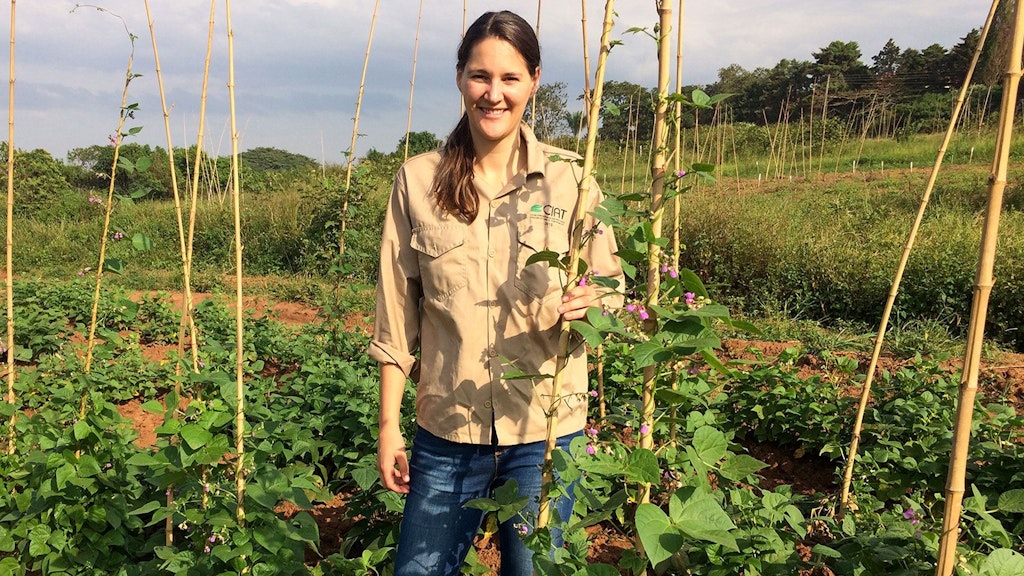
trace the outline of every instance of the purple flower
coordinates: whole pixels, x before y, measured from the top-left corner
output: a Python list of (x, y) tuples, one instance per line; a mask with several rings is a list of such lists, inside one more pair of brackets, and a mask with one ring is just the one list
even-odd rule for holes
[(642, 435), (646, 435), (650, 432), (650, 428), (649, 424), (645, 423), (640, 427), (640, 432)]
[(662, 273), (665, 273), (669, 271), (669, 266), (663, 263), (660, 269)]
[(673, 269), (670, 269), (669, 274), (671, 278), (677, 278), (678, 276), (678, 272), (675, 268), (671, 268)]
[(908, 509), (903, 513), (903, 517), (908, 520), (914, 518), (916, 514), (916, 512), (912, 509)]
[(626, 310), (631, 313), (636, 311), (637, 309), (637, 305), (633, 303), (631, 303), (626, 306)]
[(521, 536), (525, 536), (528, 534), (529, 530), (528, 526), (525, 524), (518, 524), (515, 526), (517, 533)]
[(207, 554), (211, 552), (211, 548), (209, 546), (205, 546), (204, 549), (204, 553), (208, 553)]
[(593, 436), (597, 436), (599, 431), (595, 428), (591, 427), (586, 430), (586, 434)]
[(586, 447), (586, 451), (589, 455), (593, 455), (596, 454), (596, 448), (593, 443), (588, 442)]
[(596, 390), (592, 390), (589, 392), (590, 396), (596, 398), (598, 395), (598, 391)]
[(211, 543), (215, 543), (216, 541), (216, 535), (211, 535), (209, 539), (210, 544)]
[(685, 170), (678, 170), (676, 174), (678, 178), (680, 178), (684, 177), (687, 173), (687, 171)]
[(641, 320), (648, 320), (650, 316), (649, 314), (644, 307), (640, 307), (639, 312), (638, 314)]
[(587, 281), (586, 276), (582, 276), (584, 277), (581, 277), (578, 283), (579, 286), (584, 287), (587, 285)]
[(124, 238), (124, 234), (121, 232), (116, 232), (112, 235), (114, 240), (119, 240)]

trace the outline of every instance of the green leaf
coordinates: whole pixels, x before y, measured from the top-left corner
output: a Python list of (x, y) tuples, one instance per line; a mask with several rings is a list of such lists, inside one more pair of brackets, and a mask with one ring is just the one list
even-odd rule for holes
[(526, 265), (530, 265), (539, 262), (547, 262), (551, 267), (560, 269), (563, 267), (560, 261), (560, 254), (550, 250), (542, 250), (531, 255), (527, 260)]
[(682, 536), (665, 513), (658, 506), (648, 503), (642, 503), (637, 508), (635, 515), (635, 526), (646, 553), (652, 565), (655, 566), (672, 557), (682, 546), (684, 541)]
[(155, 414), (164, 414), (165, 410), (164, 406), (159, 401), (155, 400), (150, 400), (141, 405), (141, 407), (144, 411), (149, 412)]
[(753, 474), (766, 467), (767, 464), (752, 457), (746, 454), (737, 454), (728, 457), (722, 465), (720, 471), (725, 478), (735, 481), (739, 481)]
[(589, 322), (576, 320), (570, 322), (571, 329), (581, 335), (590, 347), (595, 348), (603, 343), (604, 339), (604, 335)]
[(700, 297), (708, 298), (708, 293), (701, 279), (690, 269), (681, 269), (679, 272), (679, 279), (689, 292), (693, 292), (695, 296)]
[(641, 448), (633, 451), (626, 457), (625, 464), (625, 473), (627, 480), (632, 482), (655, 483), (660, 480), (660, 470), (658, 464), (657, 456), (650, 450)]
[(153, 248), (153, 242), (149, 237), (141, 233), (134, 233), (132, 240), (132, 246), (138, 251), (147, 251)]
[(12, 404), (3, 400), (0, 400), (0, 416), (4, 417), (8, 417), (13, 416), (17, 412), (17, 408)]
[(599, 564), (588, 564), (584, 572), (586, 576), (620, 576), (620, 571), (616, 568), (608, 564), (601, 563)]
[(691, 101), (694, 107), (701, 108), (709, 108), (711, 99), (710, 96), (702, 90), (696, 89), (691, 92)]
[(206, 429), (196, 424), (188, 424), (181, 429), (180, 434), (181, 438), (194, 450), (198, 450), (207, 444), (212, 439), (213, 435)]
[(101, 468), (97, 460), (92, 455), (84, 454), (78, 459), (78, 475), (83, 478), (88, 478), (101, 474)]
[(672, 519), (680, 530), (691, 537), (716, 543), (738, 552), (739, 550), (735, 540), (728, 532), (736, 527), (720, 504), (709, 494), (695, 491), (687, 499), (683, 500), (679, 491), (672, 496), (675, 501)]
[(728, 449), (728, 443), (723, 432), (707, 425), (696, 429), (693, 437), (692, 444), (699, 457), (705, 464), (714, 465), (720, 460), (725, 457)]
[(254, 541), (273, 555), (276, 555), (286, 543), (284, 534), (284, 530), (277, 526), (259, 525), (253, 531)]
[(1019, 513), (1024, 513), (1024, 489), (1014, 489), (1001, 494), (998, 499), (998, 508), (1004, 512)]
[(135, 169), (140, 172), (147, 170), (152, 164), (152, 159), (148, 156), (142, 156), (136, 160), (135, 165)]
[(669, 349), (654, 341), (649, 341), (635, 345), (633, 352), (633, 358), (637, 368), (641, 368), (666, 362), (674, 358), (674, 353)]
[(981, 576), (1018, 576), (1024, 573), (1024, 556), (1010, 549), (1002, 548), (994, 551), (983, 561), (980, 572)]
[(147, 453), (141, 452), (137, 452), (130, 457), (126, 462), (128, 465), (142, 467), (154, 466), (163, 464), (164, 462)]
[(76, 440), (82, 440), (88, 437), (93, 431), (93, 430), (86, 420), (80, 419), (75, 422), (73, 426), (73, 432)]
[(105, 272), (109, 272), (117, 274), (123, 274), (125, 269), (125, 265), (123, 261), (119, 259), (108, 258), (104, 260), (103, 269)]
[(812, 549), (812, 553), (815, 553), (824, 556), (837, 559), (842, 558), (842, 554), (836, 550), (822, 544), (816, 544)]
[(151, 512), (155, 511), (163, 507), (163, 505), (160, 501), (154, 500), (148, 503), (133, 510), (129, 512), (129, 515), (140, 515), (147, 514)]

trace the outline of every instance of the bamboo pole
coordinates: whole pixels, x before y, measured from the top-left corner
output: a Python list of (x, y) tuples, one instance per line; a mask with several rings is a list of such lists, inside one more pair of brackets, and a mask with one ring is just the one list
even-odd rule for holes
[(231, 22), (231, 0), (225, 0), (229, 73), (228, 84), (232, 149), (231, 166), (233, 198), (235, 260), (235, 301), (236, 353), (236, 398), (235, 443), (236, 460), (235, 465), (237, 509), (236, 520), (240, 526), (244, 526), (246, 517), (244, 498), (246, 485), (244, 455), (245, 440), (244, 380), (243, 357), (244, 353), (243, 290), (243, 266), (241, 232), (241, 214), (238, 136), (235, 96), (234, 55), (234, 34)]
[[(179, 191), (175, 166), (171, 128), (157, 43), (149, 0), (144, 0), (154, 57), (156, 75), (166, 135), (168, 163), (170, 168), (170, 178), (178, 235), (183, 275), (183, 298), (182, 325), (188, 324), (194, 337), (195, 326), (192, 317), (191, 307), (193, 299), (191, 281), (191, 252), (187, 240), (181, 198)], [(196, 348), (193, 344), (192, 349), (194, 365), (198, 362)], [(183, 337), (179, 337), (179, 359), (183, 348)], [(192, 225), (190, 221), (189, 235), (193, 232)], [(207, 60), (209, 62), (209, 42)], [(180, 384), (176, 384), (176, 389), (180, 389)], [(180, 375), (180, 363), (177, 369)], [(204, 76), (204, 91), (206, 80)], [(193, 201), (192, 208), (196, 207)]]
[[(658, 59), (659, 65), (657, 105), (652, 145), (653, 155), (651, 166), (651, 205), (652, 209), (651, 222), (652, 238), (661, 238), (664, 210), (664, 185), (667, 160), (666, 153), (668, 102), (668, 87), (671, 76), (669, 67), (671, 42), (669, 32), (671, 28), (672, 0), (662, 0), (658, 5), (660, 32), (658, 39)], [(655, 310), (659, 303), (661, 278), (660, 267), (662, 251), (660, 244), (649, 240), (647, 278), (648, 288), (646, 305), (650, 317), (644, 322), (644, 330), (652, 337), (657, 330), (657, 314)], [(644, 367), (642, 378), (642, 396), (641, 405), (643, 425), (641, 429), (639, 444), (641, 449), (653, 450), (653, 435), (655, 408), (655, 393), (658, 364)], [(637, 499), (640, 504), (650, 502), (651, 484), (641, 483)]]
[[(91, 369), (92, 356), (95, 345), (95, 335), (97, 324), (99, 300), (103, 277), (105, 256), (113, 202), (119, 154), (122, 142), (123, 130), (125, 122), (131, 112), (127, 107), (128, 88), (133, 78), (134, 42), (135, 38), (127, 28), (127, 24), (123, 18), (101, 8), (90, 6), (111, 14), (121, 20), (129, 37), (131, 48), (126, 69), (126, 74), (124, 83), (118, 124), (114, 137), (114, 150), (106, 201), (104, 218), (98, 263), (96, 270), (95, 290), (92, 304), (84, 372), (88, 374)], [(80, 417), (84, 417), (86, 406), (87, 394), (83, 393), (80, 406)]]
[[(203, 144), (204, 140), (209, 74), (214, 34), (216, 0), (211, 0), (208, 27), (207, 49), (204, 64), (204, 70), (200, 101), (200, 110), (192, 185), (190, 193), (190, 202), (189, 225), (187, 243), (187, 254), (185, 264), (186, 277), (190, 278), (192, 264), (200, 172), (202, 167)], [(186, 314), (190, 333), (190, 341), (193, 372), (199, 372), (198, 341), (194, 317), (194, 308), (193, 295), (190, 291), (184, 296), (182, 330), (184, 327)], [(182, 334), (179, 338), (179, 358), (182, 358), (182, 345), (184, 338)]]
[(1024, 9), (1018, 1), (1015, 7), (1016, 15), (1012, 46), (1009, 52), (993, 165), (989, 181), (989, 197), (984, 221), (964, 366), (957, 406), (957, 417), (953, 432), (953, 440), (945, 493), (946, 498), (938, 561), (936, 571), (936, 576), (952, 576), (955, 567), (958, 540), (975, 397), (977, 393), (979, 370), (989, 298), (994, 281), (993, 272), (1001, 207), (1006, 185), (1018, 90), (1022, 73), (1021, 55), (1024, 48)]
[(626, 175), (629, 167), (630, 145), (630, 127), (632, 124), (633, 95), (630, 95), (629, 106), (627, 110), (626, 140), (623, 151), (623, 158), (622, 171), (619, 192), (624, 194), (625, 192)]
[(345, 237), (348, 219), (347, 215), (351, 185), (352, 170), (355, 157), (356, 142), (358, 137), (358, 125), (365, 85), (366, 76), (376, 22), (380, 4), (380, 0), (376, 0), (372, 15), (371, 22), (365, 54), (353, 123), (353, 127), (351, 140), (347, 155), (345, 186), (343, 192), (339, 239), (339, 257), (343, 257), (345, 250)]
[(910, 231), (890, 289), (874, 344), (873, 352), (862, 389), (841, 490), (839, 516), (842, 517), (849, 505), (851, 483), (860, 440), (864, 417), (889, 320), (912, 249), (947, 149), (955, 130), (955, 121), (961, 110), (986, 37), (991, 27), (999, 0), (994, 0), (959, 95), (956, 106), (934, 163), (914, 222)]
[(580, 139), (579, 137), (582, 130), (583, 123), (588, 121), (586, 114), (590, 107), (591, 96), (590, 73), (590, 65), (586, 15), (587, 11), (586, 4), (586, 0), (581, 0), (581, 19), (583, 50), (583, 59), (585, 71), (584, 81), (585, 80), (583, 113), (580, 117), (580, 122), (576, 132), (576, 152), (579, 153)]
[[(537, 111), (537, 95), (535, 90), (531, 99), (531, 130), (535, 131), (536, 127)], [(535, 30), (535, 34), (538, 39), (540, 38), (541, 10), (542, 4), (542, 0), (537, 0), (537, 14)]]
[[(6, 397), (6, 401), (13, 406), (16, 400), (15, 389), (16, 376), (15, 355), (15, 332), (13, 294), (13, 217), (14, 195), (14, 164), (15, 158), (14, 137), (15, 59), (15, 32), (16, 0), (11, 0), (9, 71), (9, 95), (7, 155), (6, 267), (7, 340), (6, 353), (8, 387)], [(16, 434), (15, 429), (17, 413), (16, 412), (9, 418), (7, 454), (14, 454), (16, 445)]]
[(414, 43), (413, 62), (410, 82), (409, 101), (403, 161), (408, 160), (410, 144), (411, 125), (413, 112), (414, 92), (419, 42), (423, 8), (423, 0), (419, 0), (417, 23)]
[[(676, 48), (675, 91), (678, 97), (674, 105), (674, 170), (677, 175), (681, 173), (682, 155), (681, 117), (682, 113), (682, 73), (683, 17), (685, 0), (680, 0), (676, 30)], [(682, 204), (680, 195), (677, 194), (673, 199), (672, 259), (674, 267), (679, 265), (682, 249), (680, 224)], [(672, 446), (676, 446), (677, 436), (677, 428), (678, 406), (674, 403), (670, 409), (669, 441)], [(678, 391), (679, 383), (679, 376), (673, 380), (673, 389)]]
[[(576, 283), (582, 239), (584, 210), (588, 203), (591, 175), (594, 168), (594, 159), (607, 57), (611, 49), (610, 38), (614, 14), (614, 0), (606, 0), (604, 17), (593, 96), (588, 114), (588, 126), (587, 141), (575, 209), (576, 220), (573, 224), (569, 255), (570, 286)], [(547, 527), (550, 520), (551, 510), (550, 490), (554, 480), (552, 455), (556, 444), (558, 419), (557, 413), (558, 405), (562, 402), (561, 395), (562, 382), (570, 351), (571, 326), (569, 321), (563, 319), (560, 323), (559, 344), (559, 354), (556, 360), (556, 369), (553, 377), (551, 402), (547, 412), (547, 430), (545, 452), (542, 468), (542, 484), (539, 502), (537, 528)]]

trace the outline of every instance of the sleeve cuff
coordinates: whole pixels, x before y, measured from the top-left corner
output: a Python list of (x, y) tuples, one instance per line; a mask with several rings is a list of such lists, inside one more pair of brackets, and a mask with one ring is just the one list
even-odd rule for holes
[(376, 340), (371, 342), (367, 350), (368, 355), (372, 358), (383, 364), (394, 364), (398, 366), (408, 378), (411, 376), (416, 363), (416, 358), (410, 354), (402, 352), (395, 348)]

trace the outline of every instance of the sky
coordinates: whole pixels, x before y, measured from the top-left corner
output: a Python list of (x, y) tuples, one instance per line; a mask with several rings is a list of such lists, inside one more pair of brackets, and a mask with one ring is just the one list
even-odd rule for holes
[[(343, 164), (351, 144), (362, 70), (372, 27), (372, 42), (358, 123), (357, 158), (370, 149), (392, 152), (406, 132), (415, 52), (415, 77), (411, 128), (444, 137), (458, 120), (460, 101), (455, 85), (455, 52), (462, 33), (464, 13), (469, 23), (484, 11), (510, 9), (536, 25), (539, 3), (543, 82), (564, 82), (570, 95), (580, 94), (584, 86), (582, 3), (574, 0), (422, 0), (422, 18), (418, 17), (421, 0), (234, 0), (230, 7), (233, 59), (229, 56), (226, 0), (213, 5), (214, 26), (203, 147), (217, 156), (231, 153), (229, 63), (233, 60), (235, 113), (240, 151), (266, 146), (303, 154), (326, 163)], [(66, 0), (36, 0), (14, 3), (14, 148), (42, 148), (63, 160), (71, 149), (107, 143), (116, 130), (127, 71), (141, 75), (128, 82), (127, 102), (139, 108), (123, 129), (142, 128), (130, 141), (166, 147), (168, 141), (158, 79), (162, 77), (171, 145), (181, 147), (196, 144), (212, 3), (198, 0), (150, 0), (152, 35), (144, 0), (97, 0), (93, 6)], [(773, 66), (781, 59), (813, 60), (812, 53), (836, 40), (858, 42), (866, 65), (890, 38), (901, 48), (921, 49), (936, 43), (950, 49), (973, 28), (982, 28), (991, 3), (973, 0), (692, 0), (683, 4), (683, 85), (704, 85), (714, 82), (720, 69), (736, 63), (748, 70)], [(610, 54), (605, 80), (627, 81), (650, 87), (657, 85), (656, 45), (648, 35), (626, 32), (631, 28), (652, 29), (657, 20), (656, 0), (618, 0), (612, 39), (622, 42)], [(593, 79), (605, 2), (593, 0), (585, 4)], [(568, 109), (578, 111), (580, 104), (570, 97)], [(2, 55), (9, 61), (10, 41)]]

